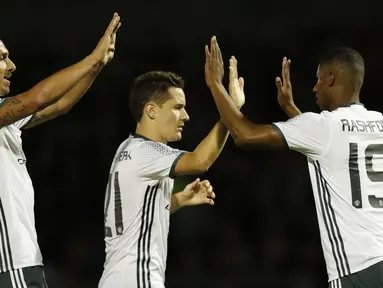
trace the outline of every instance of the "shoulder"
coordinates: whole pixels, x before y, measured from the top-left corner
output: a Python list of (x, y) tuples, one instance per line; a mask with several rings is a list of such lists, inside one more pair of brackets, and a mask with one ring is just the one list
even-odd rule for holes
[(169, 156), (174, 154), (178, 152), (179, 150), (173, 148), (163, 143), (150, 140), (150, 139), (143, 137), (145, 136), (137, 135), (134, 134), (130, 136), (128, 140), (130, 140), (128, 145), (132, 147), (135, 151), (135, 152), (148, 157), (154, 157)]
[(369, 113), (369, 115), (373, 116), (371, 117), (381, 118), (383, 117), (382, 113), (374, 110), (367, 110), (366, 108), (367, 113)]
[(306, 126), (304, 125), (309, 125), (309, 126), (317, 124), (321, 124), (325, 122), (331, 121), (332, 117), (331, 113), (327, 111), (324, 111), (320, 113), (310, 112), (306, 112), (288, 120), (287, 122), (293, 123), (296, 125), (301, 125)]

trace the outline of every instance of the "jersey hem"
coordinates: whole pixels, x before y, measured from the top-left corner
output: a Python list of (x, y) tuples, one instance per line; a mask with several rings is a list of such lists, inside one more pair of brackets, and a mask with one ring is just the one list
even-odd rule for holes
[(383, 256), (381, 256), (376, 258), (375, 257), (374, 261), (371, 261), (364, 265), (360, 266), (360, 268), (356, 270), (352, 270), (351, 268), (351, 273), (348, 274), (341, 277), (329, 278), (328, 283), (329, 283), (338, 279), (341, 279), (355, 273), (361, 272), (361, 271), (366, 269), (378, 263), (383, 261)]
[(38, 266), (43, 266), (45, 265), (41, 262), (36, 262), (34, 263), (27, 264), (15, 265), (14, 264), (13, 269), (8, 269), (0, 273), (0, 274), (5, 273), (12, 271), (14, 271), (20, 269), (28, 268)]

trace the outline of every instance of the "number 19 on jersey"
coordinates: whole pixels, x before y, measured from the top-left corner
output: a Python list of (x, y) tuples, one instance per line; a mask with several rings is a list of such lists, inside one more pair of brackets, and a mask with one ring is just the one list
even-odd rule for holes
[[(363, 150), (358, 143), (349, 143), (349, 171), (351, 184), (352, 204), (355, 208), (359, 209), (368, 207), (367, 204), (362, 203), (362, 194), (367, 192), (369, 206), (373, 208), (383, 208), (383, 198), (379, 198), (371, 193), (375, 190), (373, 187), (373, 183), (381, 183), (376, 191), (382, 193), (383, 193), (383, 189), (378, 189), (383, 186), (383, 171), (377, 171), (373, 164), (374, 160), (379, 161), (377, 160), (383, 161), (383, 144), (370, 144)], [(358, 159), (363, 159), (365, 171), (359, 165)]]

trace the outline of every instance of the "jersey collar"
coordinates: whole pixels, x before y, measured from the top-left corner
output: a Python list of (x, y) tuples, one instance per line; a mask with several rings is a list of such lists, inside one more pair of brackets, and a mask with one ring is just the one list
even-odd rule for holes
[(359, 102), (350, 102), (346, 104), (339, 105), (333, 109), (335, 110), (339, 108), (346, 107), (351, 107), (353, 105), (359, 105), (363, 107), (364, 107), (364, 104)]
[(129, 134), (135, 138), (140, 138), (147, 141), (152, 141), (152, 140), (140, 134), (135, 133), (131, 133)]

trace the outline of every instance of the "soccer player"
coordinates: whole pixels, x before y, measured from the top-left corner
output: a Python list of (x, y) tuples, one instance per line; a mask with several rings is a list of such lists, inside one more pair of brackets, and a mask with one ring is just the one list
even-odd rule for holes
[[(130, 91), (130, 109), (137, 123), (136, 131), (119, 146), (111, 167), (105, 202), (105, 233), (106, 255), (103, 274), (99, 284), (99, 288), (149, 288), (164, 288), (170, 214), (181, 207), (208, 203), (212, 205), (215, 196), (209, 182), (196, 181), (186, 186), (183, 192), (172, 194), (174, 177), (178, 175), (202, 174), (207, 171), (220, 154), (228, 137), (228, 131), (221, 119), (192, 153), (171, 148), (167, 143), (181, 140), (184, 124), (190, 119), (185, 109), (186, 101), (183, 89), (184, 83), (181, 77), (172, 72), (151, 71), (136, 78)], [(232, 95), (237, 110), (244, 104), (243, 80), (231, 84)]]
[(43, 265), (41, 253), (38, 245), (34, 217), (34, 191), (31, 180), (26, 168), (26, 158), (22, 150), (21, 129), (27, 129), (65, 113), (81, 98), (103, 67), (113, 58), (115, 47), (116, 33), (120, 25), (120, 17), (115, 14), (102, 38), (93, 52), (81, 61), (56, 73), (42, 81), (29, 90), (14, 97), (4, 98), (10, 91), (10, 77), (15, 70), (15, 66), (9, 57), (9, 53), (4, 44), (0, 41), (0, 98), (0, 140), (0, 288), (43, 288), (47, 287), (42, 265)]
[(230, 131), (237, 145), (266, 146), (281, 148), (286, 146), (307, 156), (310, 175), (316, 206), (323, 250), (327, 267), (329, 287), (341, 287), (345, 288), (356, 287), (383, 287), (383, 174), (382, 170), (383, 138), (383, 117), (381, 113), (368, 110), (359, 102), (359, 94), (363, 83), (365, 70), (363, 57), (356, 51), (346, 47), (338, 48), (325, 53), (319, 62), (317, 73), (318, 80), (313, 89), (319, 106), (323, 110), (320, 114), (314, 113), (300, 113), (292, 101), (291, 85), (288, 72), (289, 60), (283, 59), (284, 70), (282, 72), (283, 84), (280, 78), (276, 79), (280, 103), (290, 116), (297, 116), (285, 122), (280, 122), (269, 125), (258, 125), (251, 122), (235, 107), (222, 84), (223, 66), (220, 49), (214, 36), (210, 45), (210, 51), (206, 46), (206, 68), (210, 87), (222, 118)]

